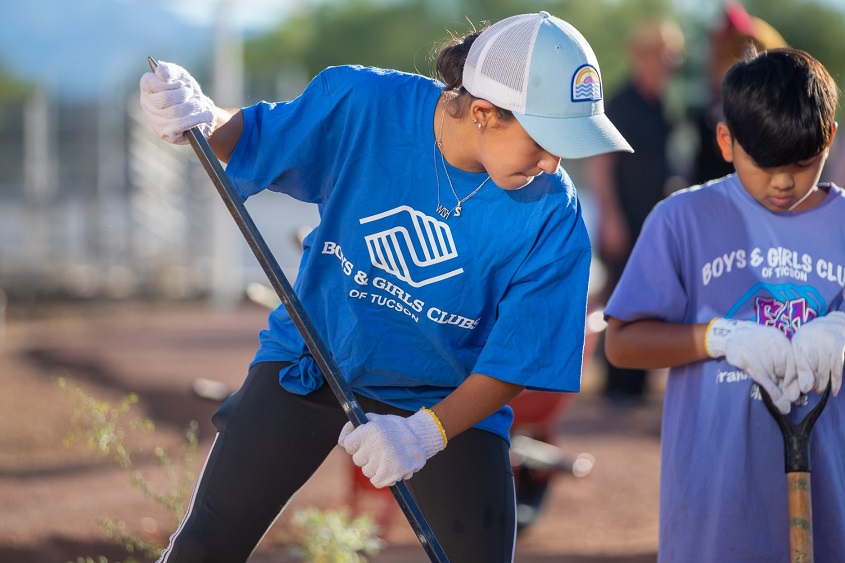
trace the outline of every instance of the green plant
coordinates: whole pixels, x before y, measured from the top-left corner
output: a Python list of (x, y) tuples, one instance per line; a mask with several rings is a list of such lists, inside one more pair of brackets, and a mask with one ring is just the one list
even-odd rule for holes
[[(139, 401), (135, 393), (127, 395), (116, 405), (96, 399), (78, 386), (60, 377), (58, 381), (59, 387), (66, 390), (76, 403), (70, 434), (65, 439), (65, 446), (84, 440), (88, 447), (104, 456), (109, 456), (122, 468), (129, 472), (131, 485), (141, 491), (144, 496), (172, 512), (177, 524), (184, 515), (195, 477), (194, 468), (197, 450), (197, 423), (193, 421), (187, 427), (182, 448), (181, 469), (177, 470), (172, 458), (162, 446), (153, 447), (153, 452), (166, 478), (166, 487), (161, 490), (153, 486), (133, 460), (126, 439), (128, 430), (152, 433), (155, 429), (152, 421), (131, 416), (131, 407)], [(97, 521), (105, 530), (108, 535), (122, 545), (129, 556), (124, 563), (137, 563), (135, 555), (155, 560), (163, 547), (146, 541), (134, 532), (128, 530), (124, 522), (110, 518), (101, 518)], [(77, 558), (77, 563), (109, 563), (105, 556), (96, 558), (86, 557)]]
[(290, 549), (291, 553), (302, 560), (312, 563), (365, 563), (368, 559), (362, 554), (375, 555), (383, 548), (383, 541), (377, 537), (378, 528), (371, 518), (365, 515), (352, 518), (348, 509), (322, 511), (315, 509), (303, 509), (295, 512), (291, 519), (297, 535), (298, 545)]
[[(185, 433), (185, 441), (182, 447), (181, 471), (177, 468), (163, 447), (157, 445), (153, 451), (167, 479), (167, 489), (160, 490), (152, 485), (132, 459), (127, 437), (134, 431), (152, 433), (155, 429), (152, 421), (132, 416), (131, 409), (139, 401), (135, 393), (126, 394), (116, 405), (95, 398), (77, 385), (60, 377), (58, 385), (67, 391), (76, 403), (70, 433), (65, 440), (66, 447), (83, 440), (89, 448), (104, 456), (109, 456), (122, 468), (129, 472), (131, 485), (140, 490), (145, 497), (170, 510), (178, 524), (184, 515), (195, 477), (194, 466), (197, 450), (197, 422), (191, 422)], [(384, 543), (377, 536), (377, 527), (371, 518), (365, 515), (352, 519), (348, 510), (329, 510), (305, 509), (296, 511), (291, 518), (293, 533), (290, 541), (295, 545), (290, 550), (294, 556), (310, 563), (367, 563), (366, 555), (376, 555)], [(128, 529), (124, 522), (110, 518), (99, 518), (98, 522), (110, 537), (120, 544), (127, 553), (124, 563), (140, 563), (136, 557), (155, 560), (163, 548), (147, 541)], [(109, 563), (108, 558), (85, 556), (68, 563)]]

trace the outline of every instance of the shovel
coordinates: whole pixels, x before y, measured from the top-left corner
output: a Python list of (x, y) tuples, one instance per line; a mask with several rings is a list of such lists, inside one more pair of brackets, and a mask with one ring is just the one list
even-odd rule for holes
[[(357, 427), (367, 422), (367, 418), (325, 344), (320, 337), (255, 224), (207, 141), (196, 126), (184, 133), (186, 137), (268, 278), (328, 383), (350, 421)], [(448, 562), (447, 557), (404, 482), (400, 481), (390, 488), (422, 546), (432, 562)], [(154, 72), (158, 62), (148, 56), (149, 66)]]

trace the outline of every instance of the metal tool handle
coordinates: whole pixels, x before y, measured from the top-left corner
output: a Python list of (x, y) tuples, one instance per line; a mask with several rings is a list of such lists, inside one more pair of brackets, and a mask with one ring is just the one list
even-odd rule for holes
[(780, 428), (784, 441), (785, 469), (786, 473), (797, 472), (810, 472), (810, 440), (812, 429), (828, 401), (832, 389), (829, 384), (822, 397), (815, 407), (798, 423), (792, 424), (779, 410), (772, 401), (768, 393), (760, 385), (759, 387), (763, 401), (772, 416)]
[[(319, 335), (248, 212), (209, 144), (197, 127), (184, 132), (188, 140), (280, 299), (313, 357), (349, 419), (356, 427), (367, 422), (365, 414), (358, 403), (351, 389)], [(433, 562), (449, 562), (447, 557), (404, 482), (400, 481), (390, 488), (425, 551)], [(147, 57), (150, 67), (154, 73), (157, 63), (152, 57)]]

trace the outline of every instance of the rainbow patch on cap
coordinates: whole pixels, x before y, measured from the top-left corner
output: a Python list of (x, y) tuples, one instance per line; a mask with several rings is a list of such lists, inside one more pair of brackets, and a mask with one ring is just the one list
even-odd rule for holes
[(602, 94), (601, 79), (597, 69), (591, 65), (585, 64), (578, 68), (573, 75), (571, 86), (571, 98), (572, 102), (593, 102), (602, 100)]

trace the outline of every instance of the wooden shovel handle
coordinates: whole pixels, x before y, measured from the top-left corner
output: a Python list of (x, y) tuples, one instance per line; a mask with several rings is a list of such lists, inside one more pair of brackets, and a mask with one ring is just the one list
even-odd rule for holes
[(811, 481), (809, 472), (791, 472), (786, 474), (787, 480), (790, 541), (790, 563), (813, 563), (814, 559), (813, 546), (812, 514), (811, 499)]

